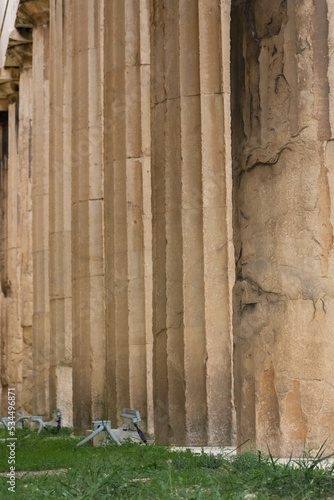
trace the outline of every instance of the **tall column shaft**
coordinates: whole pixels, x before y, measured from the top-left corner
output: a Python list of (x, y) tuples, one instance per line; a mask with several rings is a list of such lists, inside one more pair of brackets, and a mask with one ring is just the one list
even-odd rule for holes
[(150, 155), (150, 81), (149, 4), (148, 0), (132, 0), (130, 1), (105, 3), (105, 100), (104, 133), (105, 173), (105, 217), (106, 293), (107, 315), (106, 320), (108, 393), (114, 397), (108, 402), (109, 409), (118, 412), (128, 406), (138, 409), (148, 429), (152, 432), (153, 427), (152, 372), (152, 309), (151, 300), (152, 280)]
[(196, 3), (185, 0), (164, 1), (153, 1), (152, 71), (153, 90), (152, 141), (153, 239), (154, 382), (155, 426), (157, 436), (164, 441), (185, 441), (189, 443), (231, 443), (232, 424), (231, 335), (230, 251), (231, 227), (229, 216), (231, 201), (227, 193), (231, 186), (230, 170), (229, 75), (229, 2), (205, 0)]
[(49, 59), (49, 28), (45, 24), (34, 29), (33, 38), (33, 83), (32, 87), (33, 97), (32, 177), (33, 245), (33, 345), (34, 385), (34, 412), (39, 415), (49, 415), (49, 402), (50, 334), (49, 267), (49, 69), (48, 65)]
[(331, 200), (334, 187), (333, 169), (332, 100), (330, 89), (333, 80), (329, 62), (330, 48), (333, 44), (333, 28), (328, 24), (330, 4), (327, 0), (298, 2), (290, 0), (286, 2), (255, 2), (238, 6), (232, 11), (233, 89), (233, 119), (235, 194), (235, 237), (237, 264), (237, 280), (235, 291), (235, 387), (239, 443), (249, 438), (256, 448), (265, 451), (268, 444), (274, 456), (302, 453), (304, 448), (317, 448), (327, 439), (333, 445), (334, 415), (334, 396), (332, 383), (334, 346), (334, 323), (333, 210)]
[(7, 388), (9, 384), (8, 369), (8, 341), (7, 318), (7, 310), (5, 302), (8, 288), (7, 269), (7, 251), (8, 247), (7, 242), (7, 224), (8, 202), (7, 198), (8, 188), (8, 111), (1, 114), (0, 135), (0, 150), (1, 154), (0, 161), (0, 176), (1, 188), (0, 199), (1, 215), (0, 222), (1, 226), (0, 237), (0, 276), (1, 280), (0, 299), (0, 341), (1, 385), (1, 396), (0, 407), (4, 412), (8, 401), (7, 394)]
[(6, 298), (4, 303), (7, 319), (6, 323), (7, 333), (7, 369), (8, 381), (11, 387), (15, 387), (17, 408), (22, 406), (22, 373), (23, 343), (22, 330), (20, 316), (20, 259), (19, 236), (18, 232), (19, 224), (18, 216), (19, 204), (18, 191), (19, 193), (19, 166), (18, 143), (18, 115), (17, 111), (18, 103), (13, 103), (9, 105), (8, 116), (8, 174), (7, 181), (8, 185), (7, 192), (7, 250), (6, 275), (1, 277), (7, 280)]
[(58, 0), (52, 0), (50, 4), (50, 180), (50, 307), (50, 403), (53, 408), (62, 408), (65, 424), (72, 426), (72, 317), (71, 262), (71, 113), (71, 87), (72, 77), (71, 52), (72, 48), (71, 39), (71, 17), (70, 2), (65, 2)]
[(19, 187), (18, 196), (19, 202), (18, 212), (20, 247), (20, 314), (23, 336), (24, 348), (22, 366), (22, 408), (26, 414), (33, 414), (33, 401), (34, 385), (32, 351), (32, 328), (33, 306), (33, 268), (32, 245), (32, 114), (32, 69), (30, 65), (21, 68), (20, 83), (19, 120), (18, 146), (19, 156)]
[(74, 424), (76, 428), (90, 428), (92, 419), (100, 417), (104, 403), (105, 375), (105, 309), (104, 286), (104, 258), (103, 223), (104, 219), (102, 143), (102, 93), (101, 70), (102, 59), (101, 34), (101, 10), (104, 4), (99, 0), (75, 0), (71, 2), (73, 23), (72, 122), (72, 289), (73, 321), (73, 384), (74, 406)]

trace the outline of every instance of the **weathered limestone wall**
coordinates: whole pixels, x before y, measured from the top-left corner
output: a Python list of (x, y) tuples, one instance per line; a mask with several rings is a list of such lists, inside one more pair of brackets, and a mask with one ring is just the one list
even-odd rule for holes
[(32, 224), (33, 281), (33, 327), (32, 331), (34, 380), (33, 407), (36, 414), (41, 415), (49, 415), (50, 349), (50, 309), (49, 286), (49, 27), (45, 25), (40, 25), (33, 30), (33, 62), (32, 75), (33, 79), (32, 92), (33, 106), (32, 129), (32, 209), (33, 213)]
[(152, 160), (153, 220), (153, 308), (155, 433), (160, 440), (193, 444), (207, 443), (228, 444), (232, 438), (230, 277), (229, 260), (229, 242), (231, 238), (230, 160), (229, 1), (212, 0), (199, 2), (154, 0), (153, 4), (151, 49), (152, 53)]
[(72, 111), (71, 106), (72, 86), (72, 62), (71, 3), (58, 0), (51, 0), (50, 5), (50, 159), (50, 216), (50, 327), (50, 410), (61, 407), (64, 418), (63, 424), (71, 427), (73, 418), (72, 375), (72, 291), (71, 268), (71, 142), (72, 124), (71, 119)]
[(107, 404), (110, 417), (115, 418), (124, 407), (132, 407), (139, 410), (147, 431), (153, 433), (152, 330), (152, 253), (150, 156), (151, 152), (150, 121), (150, 51), (149, 0), (142, 0), (134, 2), (106, 2), (104, 15), (105, 31), (104, 56), (104, 153), (105, 175), (105, 231), (106, 287)]
[(235, 213), (234, 223), (237, 266), (237, 281), (235, 289), (235, 390), (239, 443), (249, 438), (256, 449), (267, 450), (267, 442), (274, 455), (298, 454), (306, 447), (317, 448), (329, 437), (328, 445), (333, 446), (334, 416), (333, 370), (334, 340), (333, 292), (334, 288), (333, 245), (333, 210), (331, 200), (334, 187), (333, 169), (332, 100), (329, 84), (333, 84), (333, 73), (328, 58), (333, 45), (332, 6), (324, 0), (297, 2), (292, 0), (259, 2), (255, 0), (246, 5), (242, 3), (232, 11), (233, 90), (234, 94), (233, 117)]
[(72, 13), (73, 53), (72, 120), (72, 285), (73, 325), (73, 382), (74, 426), (78, 429), (90, 428), (92, 420), (101, 416), (104, 400), (106, 378), (105, 373), (105, 324), (104, 237), (103, 224), (104, 220), (102, 136), (102, 87), (101, 68), (103, 52), (101, 47), (102, 29), (101, 19), (103, 4), (100, 0), (73, 0), (71, 3)]

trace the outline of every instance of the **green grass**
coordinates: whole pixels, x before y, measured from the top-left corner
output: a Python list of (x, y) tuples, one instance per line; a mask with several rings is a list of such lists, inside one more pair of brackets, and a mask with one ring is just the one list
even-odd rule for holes
[[(280, 466), (271, 456), (265, 457), (260, 454), (245, 453), (237, 457), (220, 455), (216, 456), (203, 454), (196, 456), (189, 451), (175, 452), (160, 446), (127, 444), (120, 447), (111, 445), (105, 448), (75, 447), (79, 439), (72, 439), (67, 436), (65, 431), (58, 437), (51, 438), (46, 433), (42, 436), (25, 432), (17, 432), (16, 457), (16, 469), (26, 471), (67, 468), (69, 472), (56, 476), (24, 476), (20, 479), (16, 478), (16, 494), (8, 492), (7, 477), (0, 477), (0, 499), (17, 497), (21, 499), (105, 499), (109, 498), (130, 499), (174, 499), (178, 498), (197, 499), (307, 499), (334, 499), (334, 479), (332, 466), (321, 470), (315, 465), (325, 458), (323, 447), (315, 457), (298, 467), (294, 467), (290, 464)], [(0, 471), (8, 471), (6, 443), (0, 442)]]

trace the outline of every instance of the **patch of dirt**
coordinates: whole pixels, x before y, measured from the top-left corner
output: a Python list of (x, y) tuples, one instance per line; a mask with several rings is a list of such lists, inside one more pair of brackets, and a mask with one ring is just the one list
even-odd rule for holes
[[(62, 473), (66, 473), (69, 469), (57, 469), (55, 470), (35, 471), (15, 471), (15, 477), (16, 477), (20, 478), (25, 475), (30, 476), (35, 476), (47, 474), (50, 475), (57, 475)], [(2, 472), (1, 474), (0, 472), (0, 476), (5, 476), (9, 475), (9, 472)]]

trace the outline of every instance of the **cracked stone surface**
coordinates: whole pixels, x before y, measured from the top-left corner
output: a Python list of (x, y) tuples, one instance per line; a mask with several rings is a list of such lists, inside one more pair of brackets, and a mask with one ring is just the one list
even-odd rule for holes
[(331, 201), (334, 184), (332, 169), (333, 153), (330, 88), (332, 83), (328, 55), (332, 45), (332, 21), (327, 20), (329, 6), (325, 0), (297, 2), (291, 0), (259, 2), (255, 0), (246, 5), (240, 4), (232, 10), (232, 79), (235, 83), (232, 112), (234, 196), (234, 225), (237, 280), (234, 291), (235, 387), (239, 443), (250, 437), (254, 447), (265, 451), (268, 443), (275, 456), (283, 456), (291, 452), (299, 454), (305, 446), (318, 448), (327, 437), (334, 444), (332, 361), (334, 353), (334, 323), (333, 210)]

